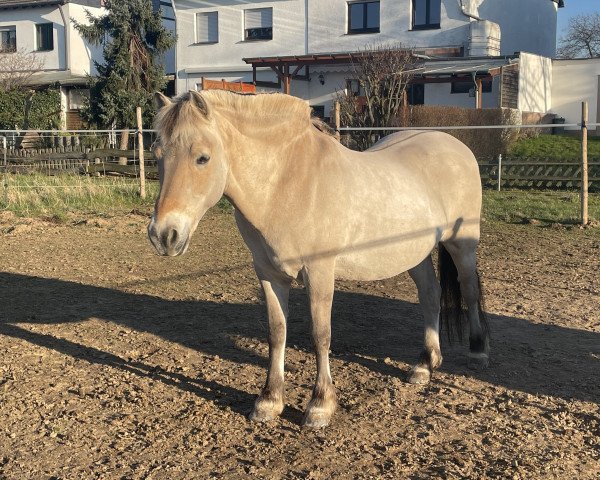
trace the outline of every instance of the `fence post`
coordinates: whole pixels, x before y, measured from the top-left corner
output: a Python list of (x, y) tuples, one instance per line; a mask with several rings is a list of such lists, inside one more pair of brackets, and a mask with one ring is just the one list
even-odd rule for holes
[(340, 109), (340, 103), (341, 102), (337, 101), (334, 104), (334, 113), (335, 131), (336, 131), (335, 135), (339, 142), (341, 139), (341, 135), (340, 130), (339, 130), (341, 126)]
[(142, 116), (142, 112), (141, 107), (137, 107), (136, 110), (137, 122), (138, 140), (139, 156), (138, 154), (139, 162), (140, 186), (140, 196), (143, 200), (146, 198), (145, 177), (144, 152), (143, 131)]
[(588, 222), (588, 144), (588, 133), (587, 129), (588, 115), (588, 102), (582, 102), (581, 133), (582, 168), (581, 175), (581, 219), (582, 225), (586, 225)]
[(501, 182), (502, 162), (502, 154), (499, 154), (498, 157), (498, 165), (497, 184), (497, 191), (501, 191)]
[(8, 206), (8, 175), (7, 152), (7, 140), (6, 136), (2, 136), (2, 144), (4, 161), (3, 162), (4, 168), (4, 172), (3, 185), (4, 195), (5, 207)]

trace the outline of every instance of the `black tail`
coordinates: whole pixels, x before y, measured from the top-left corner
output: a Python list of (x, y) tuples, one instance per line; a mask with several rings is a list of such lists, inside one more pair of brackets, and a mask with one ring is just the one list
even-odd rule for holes
[[(445, 247), (440, 243), (438, 247), (438, 254), (440, 282), (442, 293), (441, 292), (440, 329), (445, 329), (450, 342), (457, 338), (461, 343), (464, 339), (466, 318), (464, 301), (461, 292), (457, 269), (451, 256)], [(484, 302), (483, 297), (483, 292), (478, 274), (476, 271), (479, 290), (478, 306), (480, 323), (482, 328), (483, 334), (483, 338), (470, 338), (472, 350), (478, 350), (483, 347), (473, 345), (473, 343), (481, 343), (487, 341), (489, 334), (487, 319), (483, 307)]]

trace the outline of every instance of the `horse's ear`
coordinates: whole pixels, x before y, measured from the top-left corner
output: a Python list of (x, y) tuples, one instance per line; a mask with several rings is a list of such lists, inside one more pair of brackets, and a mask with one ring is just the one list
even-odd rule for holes
[(157, 111), (158, 110), (172, 103), (171, 99), (166, 96), (160, 92), (155, 92), (154, 96), (154, 100)]
[(192, 102), (200, 111), (207, 118), (209, 114), (209, 108), (204, 98), (198, 91), (194, 90), (190, 90), (190, 98)]

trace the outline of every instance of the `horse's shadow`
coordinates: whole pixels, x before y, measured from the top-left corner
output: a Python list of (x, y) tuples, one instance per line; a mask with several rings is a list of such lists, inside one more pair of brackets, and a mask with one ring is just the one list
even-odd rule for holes
[[(234, 342), (240, 338), (266, 340), (266, 325), (264, 307), (258, 304), (219, 303), (207, 301), (179, 301), (59, 280), (0, 272), (0, 291), (5, 292), (1, 301), (0, 334), (19, 339), (74, 357), (152, 378), (188, 391), (240, 413), (249, 413), (254, 395), (210, 379), (196, 378), (134, 360), (126, 360), (120, 356), (50, 334), (32, 331), (19, 325), (25, 323), (59, 324), (93, 318), (108, 320), (124, 327), (150, 333), (208, 355), (215, 355), (234, 362), (266, 366), (265, 358), (251, 349), (236, 348)], [(474, 377), (489, 383), (533, 394), (549, 395), (597, 402), (600, 394), (596, 377), (600, 355), (600, 334), (503, 316), (492, 316), (490, 320), (493, 334), (493, 363), (487, 371), (471, 371), (466, 366), (466, 346), (445, 348), (444, 371)], [(417, 359), (422, 345), (423, 326), (418, 305), (398, 300), (338, 291), (334, 299), (332, 353), (346, 361), (357, 362), (377, 373), (405, 378), (405, 372), (382, 360), (386, 357), (410, 365)], [(288, 346), (312, 351), (306, 295), (300, 290), (292, 290), (290, 297), (290, 316), (288, 326)]]

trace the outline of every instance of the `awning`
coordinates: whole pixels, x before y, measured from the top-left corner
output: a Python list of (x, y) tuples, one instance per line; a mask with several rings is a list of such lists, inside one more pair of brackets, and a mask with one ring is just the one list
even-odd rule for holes
[(63, 71), (45, 71), (35, 73), (27, 80), (27, 86), (33, 87), (37, 87), (57, 84), (65, 86), (83, 86), (87, 84), (89, 78), (85, 75), (75, 74), (68, 70)]
[(449, 60), (425, 60), (423, 66), (411, 71), (416, 75), (427, 77), (450, 76), (462, 76), (467, 75), (471, 76), (474, 74), (480, 76), (496, 76), (500, 74), (500, 68), (518, 64), (518, 57), (500, 57), (498, 58), (467, 58), (459, 60), (455, 59)]

